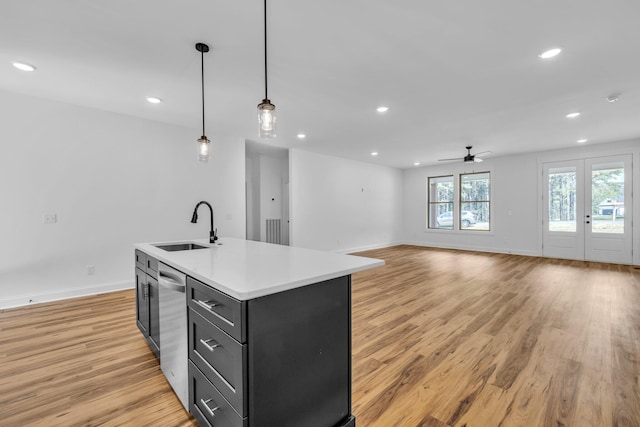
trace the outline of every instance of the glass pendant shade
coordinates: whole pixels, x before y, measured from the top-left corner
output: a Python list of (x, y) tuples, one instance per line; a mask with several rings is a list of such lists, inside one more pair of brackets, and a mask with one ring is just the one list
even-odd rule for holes
[(275, 106), (271, 103), (269, 99), (264, 99), (258, 106), (259, 138), (272, 138), (276, 137), (276, 131), (275, 124), (276, 126)]
[(210, 141), (207, 137), (203, 135), (200, 139), (197, 140), (199, 145), (198, 146), (198, 160), (201, 161), (206, 162), (209, 160), (210, 156)]

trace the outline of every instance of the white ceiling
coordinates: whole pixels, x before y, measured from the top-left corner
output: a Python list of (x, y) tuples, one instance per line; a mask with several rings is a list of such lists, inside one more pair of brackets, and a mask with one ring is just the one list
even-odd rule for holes
[[(278, 109), (278, 139), (263, 141), (279, 147), (298, 147), (312, 151), (403, 168), (411, 167), (416, 160), (428, 165), (440, 158), (463, 157), (466, 145), (474, 145), (474, 151), (492, 151), (494, 156), (574, 146), (579, 138), (587, 138), (591, 144), (640, 137), (640, 2), (629, 0), (446, 1), (402, 0), (269, 0), (269, 97)], [(0, 89), (191, 127), (194, 141), (201, 135), (200, 84), (200, 55), (194, 48), (196, 41), (210, 44), (211, 52), (205, 55), (207, 134), (211, 139), (225, 135), (257, 140), (256, 105), (264, 98), (262, 0), (1, 0), (0, 5)], [(536, 56), (549, 47), (562, 46), (562, 55), (545, 62)], [(37, 65), (35, 73), (22, 73), (10, 65), (15, 59)], [(605, 98), (616, 91), (622, 93), (618, 103), (606, 103)], [(152, 94), (165, 100), (154, 106), (144, 100)], [(580, 110), (581, 117), (569, 121), (564, 114)], [(384, 104), (391, 108), (385, 115), (376, 112), (376, 106)], [(309, 135), (303, 143), (296, 139), (298, 131)], [(369, 152), (380, 152), (374, 159)]]

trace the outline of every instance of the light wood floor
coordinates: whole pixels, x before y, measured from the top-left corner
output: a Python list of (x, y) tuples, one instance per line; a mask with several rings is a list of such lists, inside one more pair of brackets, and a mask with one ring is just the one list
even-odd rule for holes
[[(400, 246), (360, 254), (385, 259), (386, 266), (353, 276), (353, 407), (358, 427), (473, 426), (640, 426), (640, 271), (634, 267)], [(195, 426), (167, 385), (152, 354), (135, 326), (134, 291), (122, 292), (0, 311), (0, 426)]]

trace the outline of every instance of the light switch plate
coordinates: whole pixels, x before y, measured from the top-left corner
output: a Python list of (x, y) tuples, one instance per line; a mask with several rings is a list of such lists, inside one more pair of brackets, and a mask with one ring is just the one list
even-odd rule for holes
[(44, 224), (50, 224), (57, 223), (57, 214), (53, 213), (54, 214), (44, 214), (42, 215), (42, 219)]

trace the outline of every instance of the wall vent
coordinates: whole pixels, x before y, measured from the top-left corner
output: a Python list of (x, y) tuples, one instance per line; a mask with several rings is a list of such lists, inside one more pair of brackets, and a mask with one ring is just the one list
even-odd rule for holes
[(281, 219), (266, 219), (266, 242), (268, 243), (281, 244)]

